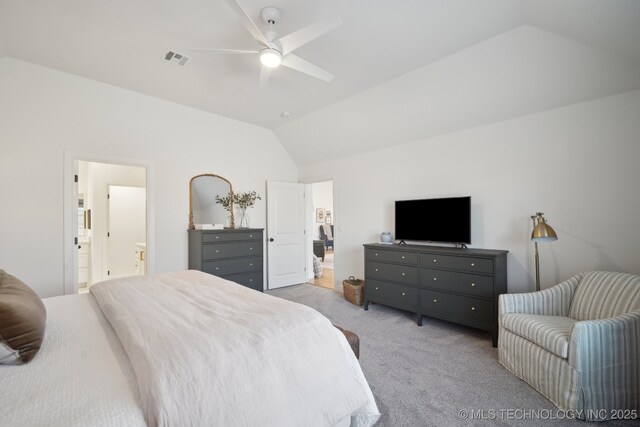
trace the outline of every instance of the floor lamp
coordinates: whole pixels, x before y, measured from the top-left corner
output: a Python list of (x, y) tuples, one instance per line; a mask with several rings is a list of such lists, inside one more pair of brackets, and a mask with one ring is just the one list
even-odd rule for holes
[(547, 224), (542, 212), (537, 212), (535, 216), (531, 216), (533, 223), (533, 230), (531, 235), (531, 239), (535, 245), (535, 258), (536, 280), (536, 291), (540, 291), (540, 280), (539, 261), (538, 242), (554, 241), (558, 239), (557, 235), (551, 226)]

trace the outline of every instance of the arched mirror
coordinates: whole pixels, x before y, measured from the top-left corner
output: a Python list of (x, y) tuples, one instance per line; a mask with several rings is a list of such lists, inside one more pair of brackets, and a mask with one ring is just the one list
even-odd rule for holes
[(214, 224), (224, 224), (225, 227), (234, 228), (234, 219), (233, 204), (231, 200), (230, 210), (226, 210), (221, 203), (216, 203), (216, 197), (222, 198), (228, 196), (232, 191), (232, 186), (229, 180), (220, 176), (213, 174), (202, 174), (192, 177), (189, 184), (189, 229), (192, 230), (196, 228), (195, 224), (211, 225)]

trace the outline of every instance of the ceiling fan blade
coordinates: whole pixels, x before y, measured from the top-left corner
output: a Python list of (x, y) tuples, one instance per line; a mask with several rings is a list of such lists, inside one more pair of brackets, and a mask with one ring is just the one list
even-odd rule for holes
[(259, 86), (260, 88), (264, 88), (267, 84), (273, 69), (262, 65), (261, 69), (259, 81)]
[(308, 26), (282, 37), (278, 41), (283, 49), (282, 53), (286, 54), (313, 40), (342, 25), (342, 21), (339, 16), (335, 15), (335, 16)]
[(260, 52), (258, 51), (245, 50), (229, 49), (228, 49), (206, 48), (193, 48), (188, 50), (193, 51), (214, 52), (224, 53), (241, 54), (256, 54)]
[(242, 23), (256, 40), (267, 47), (271, 46), (269, 42), (249, 16), (240, 3), (236, 0), (227, 0), (227, 2), (238, 16)]
[(281, 65), (309, 75), (324, 81), (329, 82), (333, 80), (334, 76), (326, 71), (312, 64), (293, 54), (288, 54), (282, 58)]

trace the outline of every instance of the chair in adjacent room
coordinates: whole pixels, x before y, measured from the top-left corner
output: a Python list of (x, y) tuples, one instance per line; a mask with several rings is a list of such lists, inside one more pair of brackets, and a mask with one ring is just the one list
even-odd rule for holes
[(319, 228), (320, 230), (320, 237), (324, 242), (325, 248), (328, 250), (330, 246), (333, 251), (334, 247), (334, 235), (333, 231), (334, 231), (333, 225), (325, 224), (321, 224)]
[(510, 371), (533, 387), (561, 409), (574, 411), (578, 418), (595, 421), (615, 417), (616, 411), (640, 411), (640, 367), (638, 363), (640, 352), (640, 276), (620, 273), (591, 271), (579, 274), (555, 286), (538, 292), (518, 294), (504, 294), (499, 296), (499, 361)]

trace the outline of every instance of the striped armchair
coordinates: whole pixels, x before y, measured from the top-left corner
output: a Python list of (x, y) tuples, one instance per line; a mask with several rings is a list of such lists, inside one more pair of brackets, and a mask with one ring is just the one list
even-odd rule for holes
[(640, 276), (608, 272), (584, 272), (548, 289), (532, 293), (499, 295), (499, 362), (511, 372), (529, 384), (561, 409), (575, 411), (577, 418), (595, 421), (609, 419), (616, 415), (615, 410), (640, 410)]

